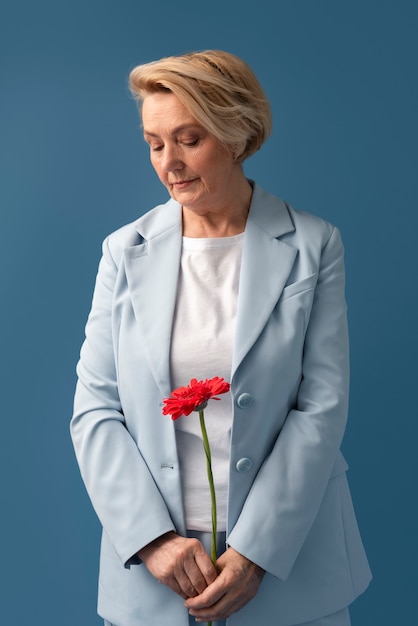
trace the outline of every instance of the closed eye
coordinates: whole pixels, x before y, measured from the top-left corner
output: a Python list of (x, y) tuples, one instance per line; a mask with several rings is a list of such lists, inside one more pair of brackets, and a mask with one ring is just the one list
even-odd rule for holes
[(157, 152), (162, 150), (164, 146), (162, 145), (155, 145), (149, 144), (150, 148), (152, 152)]
[(183, 141), (183, 144), (188, 147), (192, 147), (197, 145), (199, 140), (197, 137), (196, 139), (185, 141)]

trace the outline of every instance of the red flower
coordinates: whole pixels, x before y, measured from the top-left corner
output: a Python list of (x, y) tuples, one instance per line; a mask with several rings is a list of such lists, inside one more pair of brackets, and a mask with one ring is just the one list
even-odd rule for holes
[(214, 396), (228, 392), (230, 388), (230, 384), (220, 377), (213, 377), (215, 378), (197, 381), (194, 377), (186, 387), (180, 387), (174, 390), (169, 398), (165, 398), (163, 401), (165, 405), (162, 411), (164, 415), (170, 414), (174, 421), (183, 415), (187, 416), (193, 411), (203, 410), (206, 406), (209, 399), (219, 400), (220, 398)]

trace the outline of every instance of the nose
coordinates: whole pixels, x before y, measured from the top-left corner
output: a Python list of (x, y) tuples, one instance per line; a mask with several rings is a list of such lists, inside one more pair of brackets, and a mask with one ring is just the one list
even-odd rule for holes
[(177, 146), (173, 145), (172, 146), (165, 144), (163, 152), (161, 162), (161, 166), (164, 172), (168, 172), (177, 170), (182, 169), (183, 165)]

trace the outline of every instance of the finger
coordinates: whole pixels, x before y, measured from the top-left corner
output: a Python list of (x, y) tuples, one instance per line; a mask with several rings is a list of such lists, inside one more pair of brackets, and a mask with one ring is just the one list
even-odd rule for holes
[(179, 560), (175, 569), (177, 580), (183, 591), (190, 597), (196, 596), (203, 592), (209, 584), (215, 580), (217, 576), (216, 568), (200, 542), (196, 541), (192, 546), (192, 551), (187, 554), (182, 560)]
[(226, 591), (225, 587), (220, 578), (218, 577), (214, 582), (207, 586), (205, 590), (196, 597), (191, 597), (187, 600), (185, 604), (186, 608), (196, 610), (207, 608), (212, 606), (216, 603), (225, 595)]
[(200, 609), (190, 609), (189, 612), (191, 616), (195, 617), (196, 621), (205, 621), (203, 622), (216, 621), (226, 619), (239, 610), (248, 602), (249, 598), (234, 597), (230, 594), (226, 593), (220, 600), (211, 606)]
[(199, 593), (203, 592), (204, 589), (209, 585), (214, 582), (217, 577), (218, 573), (216, 568), (206, 552), (203, 548), (195, 553), (195, 561), (198, 568), (204, 580), (205, 585), (198, 589)]
[(164, 575), (157, 578), (158, 582), (166, 586), (185, 600), (186, 600), (190, 597), (186, 594), (185, 594), (173, 573), (170, 575)]
[(177, 583), (180, 590), (179, 595), (181, 595), (184, 599), (188, 599), (195, 596), (199, 594), (194, 584), (186, 573), (183, 568), (176, 567), (174, 571), (174, 575)]
[(174, 568), (173, 573), (180, 588), (187, 598), (198, 596), (207, 586), (206, 580), (194, 558), (191, 557), (177, 563)]

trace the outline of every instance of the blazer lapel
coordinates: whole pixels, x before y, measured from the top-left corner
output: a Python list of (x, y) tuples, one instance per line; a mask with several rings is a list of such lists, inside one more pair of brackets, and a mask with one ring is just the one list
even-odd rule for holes
[(270, 316), (279, 298), (291, 271), (297, 254), (296, 249), (281, 241), (279, 237), (294, 230), (294, 226), (284, 202), (264, 191), (255, 184), (252, 203), (246, 226), (241, 267), (236, 330), (233, 354), (232, 376), (248, 352), (259, 336)]
[(144, 242), (125, 250), (125, 261), (128, 286), (136, 318), (140, 328), (148, 361), (154, 377), (161, 391), (162, 398), (171, 394), (170, 367), (170, 348), (172, 325), (174, 315), (182, 238), (181, 206), (171, 199), (167, 204), (158, 207), (152, 212), (146, 215), (137, 222), (137, 230)]

